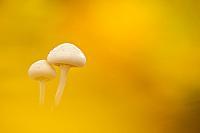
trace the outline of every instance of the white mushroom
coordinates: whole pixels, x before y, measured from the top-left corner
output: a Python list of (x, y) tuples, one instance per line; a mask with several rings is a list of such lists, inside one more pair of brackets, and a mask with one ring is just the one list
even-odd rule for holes
[(68, 43), (63, 43), (56, 47), (52, 50), (50, 52), (48, 55), (47, 59), (48, 63), (56, 65), (60, 67), (60, 71), (61, 71), (60, 75), (60, 79), (59, 83), (55, 97), (55, 104), (58, 105), (61, 99), (65, 86), (67, 78), (67, 74), (70, 68), (73, 67), (79, 67), (84, 66), (86, 62), (86, 58), (82, 51), (79, 48), (72, 44)]
[(30, 67), (28, 71), (28, 74), (32, 80), (33, 79), (39, 81), (40, 87), (40, 104), (44, 104), (45, 92), (45, 82), (55, 77), (56, 75), (56, 73), (53, 67), (49, 64), (48, 63), (46, 60), (39, 60), (35, 62), (30, 66)]

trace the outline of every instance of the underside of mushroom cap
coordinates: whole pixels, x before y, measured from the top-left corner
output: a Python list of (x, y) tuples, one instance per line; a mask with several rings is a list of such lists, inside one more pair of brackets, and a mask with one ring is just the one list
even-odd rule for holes
[(55, 69), (45, 60), (40, 60), (35, 62), (30, 66), (30, 67), (28, 71), (28, 73), (30, 77), (31, 78), (37, 80), (49, 80), (55, 77), (56, 75)]
[(86, 62), (86, 58), (82, 51), (79, 48), (72, 44), (68, 43), (63, 43), (56, 47), (52, 50), (50, 52), (48, 55), (47, 60), (50, 64), (61, 65), (68, 65), (78, 67), (84, 66)]

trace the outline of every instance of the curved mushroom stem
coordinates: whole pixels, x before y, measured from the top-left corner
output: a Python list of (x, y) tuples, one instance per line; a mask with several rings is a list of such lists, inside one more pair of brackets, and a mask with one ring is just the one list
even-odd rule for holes
[(59, 83), (55, 97), (55, 105), (57, 106), (60, 102), (61, 98), (63, 94), (67, 79), (67, 74), (69, 70), (70, 66), (66, 65), (60, 65), (60, 78)]
[(40, 96), (39, 100), (41, 105), (43, 105), (45, 100), (45, 81), (44, 80), (40, 80), (39, 82), (40, 86)]

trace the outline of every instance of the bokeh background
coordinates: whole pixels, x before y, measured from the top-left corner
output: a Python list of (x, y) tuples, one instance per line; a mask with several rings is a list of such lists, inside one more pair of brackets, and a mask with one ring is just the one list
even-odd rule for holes
[[(200, 38), (200, 2), (197, 0), (145, 0), (141, 1), (133, 0), (0, 0), (0, 81), (1, 85), (0, 90), (0, 132), (3, 133), (195, 133), (200, 132)], [(39, 95), (38, 82), (29, 79), (27, 71), (31, 63), (39, 59), (45, 59), (49, 51), (54, 47), (62, 42), (70, 42), (75, 44), (83, 50), (87, 57), (87, 63), (85, 67), (71, 69), (68, 78), (68, 83), (61, 103), (59, 107), (52, 109), (53, 102), (60, 71), (56, 67), (57, 73), (57, 78), (47, 83), (47, 92), (44, 106), (39, 106)]]

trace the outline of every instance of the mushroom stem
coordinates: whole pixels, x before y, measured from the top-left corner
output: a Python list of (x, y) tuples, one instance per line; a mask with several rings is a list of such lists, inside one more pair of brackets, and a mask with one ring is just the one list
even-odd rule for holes
[(45, 100), (45, 81), (44, 80), (40, 80), (39, 82), (40, 88), (40, 96), (39, 100), (41, 105), (43, 105)]
[(59, 83), (55, 97), (55, 105), (57, 106), (60, 102), (61, 98), (63, 94), (67, 79), (67, 74), (69, 70), (70, 66), (66, 65), (61, 65), (59, 66), (60, 68), (60, 78)]

